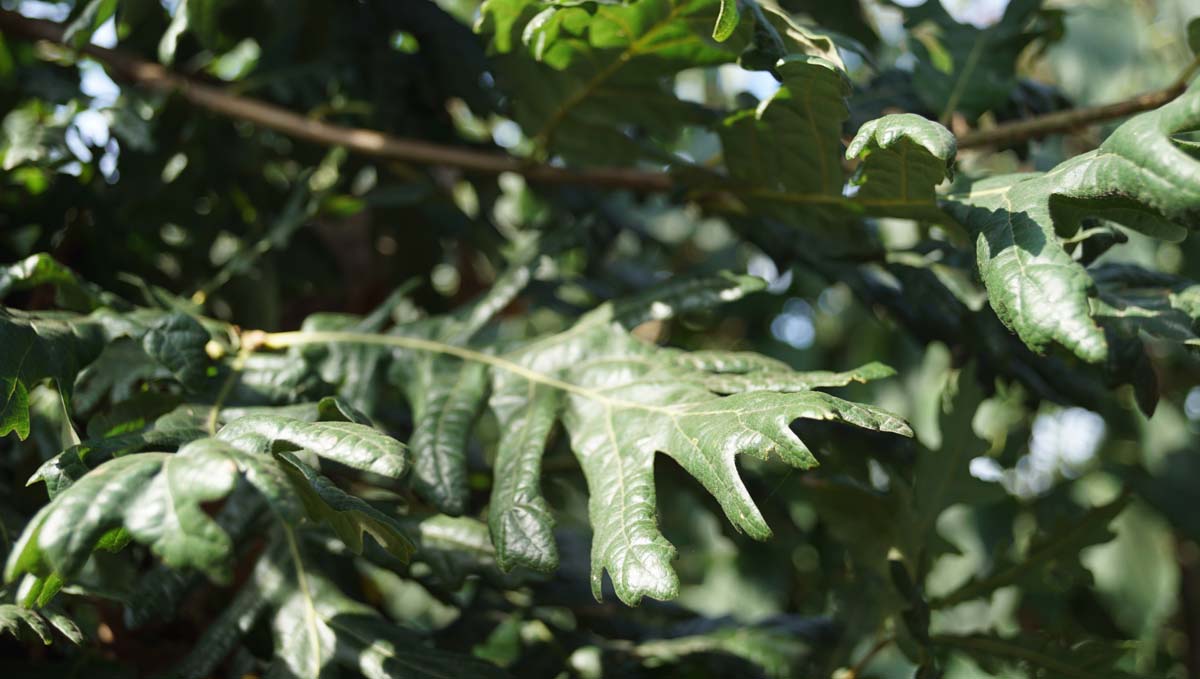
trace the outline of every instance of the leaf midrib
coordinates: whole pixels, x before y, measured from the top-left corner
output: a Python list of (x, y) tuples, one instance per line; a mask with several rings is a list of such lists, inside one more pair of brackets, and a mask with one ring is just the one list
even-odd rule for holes
[(675, 421), (680, 417), (708, 416), (734, 414), (741, 415), (776, 410), (779, 405), (749, 409), (733, 409), (689, 410), (688, 406), (697, 405), (695, 401), (669, 406), (660, 406), (608, 396), (598, 390), (585, 387), (550, 376), (501, 357), (455, 345), (414, 337), (334, 331), (293, 331), (263, 334), (262, 346), (270, 348), (284, 348), (309, 344), (350, 343), (371, 344), (443, 354), (469, 361), (475, 361), (513, 374), (532, 382), (541, 384), (591, 400), (610, 408), (621, 408), (663, 414)]
[(553, 377), (498, 356), (447, 343), (413, 337), (334, 331), (291, 331), (276, 333), (266, 333), (263, 342), (263, 346), (276, 349), (313, 344), (342, 343), (353, 343), (384, 346), (443, 354), (488, 365), (494, 368), (508, 372), (532, 382), (542, 384), (610, 406), (676, 414), (677, 409), (610, 397), (598, 391)]

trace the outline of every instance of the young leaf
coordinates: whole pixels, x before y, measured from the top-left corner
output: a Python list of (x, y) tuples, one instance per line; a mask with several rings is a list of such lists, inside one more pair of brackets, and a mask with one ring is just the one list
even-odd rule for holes
[(81, 645), (85, 642), (86, 638), (83, 632), (75, 621), (54, 607), (46, 607), (39, 611), (50, 623), (52, 627), (75, 645)]
[(490, 35), (500, 77), (512, 94), (515, 119), (540, 148), (571, 158), (586, 158), (588, 162), (625, 161), (647, 155), (634, 140), (622, 133), (621, 126), (637, 125), (651, 135), (673, 136), (685, 121), (701, 122), (706, 117), (699, 107), (678, 98), (663, 83), (681, 69), (733, 62), (742, 46), (734, 35), (720, 45), (709, 37), (721, 11), (721, 0), (647, 0), (624, 4), (601, 3), (593, 8), (532, 0), (489, 0), (482, 5), (477, 31)]
[[(842, 59), (840, 48), (859, 53), (869, 61), (871, 57), (850, 39), (843, 35), (824, 30), (827, 26), (804, 25), (793, 19), (794, 9), (770, 5), (763, 5), (755, 2), (747, 4), (755, 18), (753, 42), (739, 57), (739, 64), (748, 69), (773, 71), (778, 61), (794, 54), (805, 54), (822, 58), (845, 70), (845, 64)], [(768, 35), (770, 48), (766, 48), (763, 38)]]
[(29, 523), (8, 560), (6, 580), (29, 571), (40, 576), (55, 574), (68, 581), (81, 569), (96, 547), (113, 536), (124, 535), (148, 546), (171, 568), (197, 568), (219, 582), (226, 578), (232, 542), (226, 531), (209, 517), (201, 505), (226, 498), (242, 475), (263, 497), (281, 521), (294, 524), (299, 518), (300, 501), (311, 517), (329, 522), (353, 551), (361, 551), (363, 530), (372, 533), (394, 556), (407, 560), (412, 548), (393, 521), (359, 499), (345, 493), (285, 451), (277, 454), (283, 465), (270, 455), (279, 441), (358, 468), (397, 477), (407, 468), (400, 443), (364, 425), (342, 422), (303, 422), (270, 415), (248, 416), (223, 427), (216, 438), (205, 438), (186, 444), (174, 455), (156, 452), (127, 454), (95, 467), (61, 492)]
[[(226, 557), (230, 546), (228, 539), (200, 510), (201, 503), (219, 499), (231, 490), (236, 479), (230, 468), (215, 461), (209, 456), (183, 457), (157, 453), (139, 453), (107, 462), (85, 476), (43, 508), (30, 523), (10, 554), (5, 574), (8, 581), (27, 571), (40, 576), (56, 574), (69, 581), (82, 567), (104, 537), (133, 523), (145, 531), (144, 536), (149, 541), (163, 540), (160, 545), (176, 567), (192, 565), (208, 569), (217, 577), (227, 577), (218, 564)], [(189, 488), (177, 498), (164, 494), (162, 487), (183, 483), (189, 474), (198, 469), (209, 474), (202, 484)], [(154, 528), (153, 521), (142, 520), (142, 511), (156, 521), (168, 516), (173, 520), (169, 528), (179, 530), (174, 542)], [(139, 501), (169, 460), (173, 462), (169, 478), (156, 484), (150, 499), (143, 504)]]

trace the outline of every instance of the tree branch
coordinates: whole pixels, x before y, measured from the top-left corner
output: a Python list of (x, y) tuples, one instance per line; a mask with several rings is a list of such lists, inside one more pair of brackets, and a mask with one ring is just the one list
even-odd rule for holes
[[(312, 119), (262, 101), (229, 93), (223, 89), (174, 72), (162, 66), (116, 50), (87, 45), (80, 51), (105, 65), (115, 78), (154, 91), (178, 94), (197, 106), (227, 117), (246, 121), (300, 139), (327, 146), (340, 146), (364, 155), (429, 165), (441, 165), (481, 174), (519, 173), (531, 182), (547, 184), (577, 184), (651, 192), (666, 192), (676, 186), (667, 173), (614, 167), (608, 168), (570, 169), (547, 164), (532, 163), (504, 154), (436, 144), (398, 137), (367, 129), (346, 127)], [(63, 43), (64, 27), (52, 22), (28, 18), (12, 11), (0, 11), (0, 31), (13, 37)]]
[(971, 132), (958, 138), (958, 149), (1002, 145), (1024, 140), (1037, 139), (1057, 133), (1071, 131), (1093, 124), (1127, 116), (1160, 107), (1181, 95), (1187, 88), (1188, 82), (1200, 67), (1200, 58), (1196, 58), (1174, 83), (1163, 89), (1138, 95), (1126, 100), (1101, 106), (1065, 110), (1005, 124), (990, 129)]
[[(682, 188), (668, 173), (617, 167), (572, 169), (544, 163), (531, 162), (502, 153), (432, 143), (395, 136), (373, 130), (343, 126), (312, 119), (268, 103), (230, 93), (224, 89), (172, 71), (161, 65), (115, 50), (88, 44), (79, 51), (104, 64), (115, 78), (154, 91), (178, 94), (197, 106), (226, 117), (246, 121), (299, 139), (326, 146), (340, 146), (364, 155), (420, 164), (453, 167), (470, 173), (491, 174), (511, 172), (523, 175), (531, 183), (584, 185), (652, 193)], [(1160, 107), (1183, 93), (1191, 76), (1200, 68), (1200, 58), (1171, 86), (1109, 105), (1061, 111), (966, 134), (958, 139), (959, 149), (1000, 145), (1054, 134)], [(63, 44), (64, 27), (56, 23), (25, 17), (16, 12), (0, 10), (0, 32), (15, 37)]]

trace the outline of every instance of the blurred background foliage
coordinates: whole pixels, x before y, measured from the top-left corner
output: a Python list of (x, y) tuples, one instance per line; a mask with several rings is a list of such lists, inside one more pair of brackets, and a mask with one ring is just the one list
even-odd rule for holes
[[(417, 281), (411, 300), (422, 314), (452, 310), (491, 285), (520, 235), (554, 225), (586, 236), (504, 316), (547, 332), (605, 300), (652, 288), (670, 277), (733, 270), (763, 277), (769, 289), (738, 304), (645, 329), (655, 340), (686, 348), (737, 348), (758, 351), (801, 369), (844, 369), (877, 359), (897, 368), (898, 378), (842, 389), (847, 398), (881, 405), (911, 420), (920, 446), (970, 461), (962, 497), (930, 518), (943, 544), (921, 568), (928, 575), (908, 592), (888, 561), (889, 532), (905, 530), (899, 480), (923, 472), (916, 447), (828, 431), (820, 471), (796, 474), (772, 463), (744, 462), (745, 476), (777, 535), (763, 544), (732, 532), (713, 501), (664, 456), (657, 461), (663, 531), (679, 549), (680, 599), (633, 608), (592, 601), (587, 591), (586, 489), (565, 446), (547, 457), (543, 486), (557, 513), (563, 567), (553, 578), (513, 586), (472, 580), (457, 588), (433, 586), (374, 567), (347, 574), (373, 606), (446, 646), (497, 662), (519, 676), (701, 676), (911, 677), (921, 654), (898, 622), (911, 595), (930, 600), (930, 635), (993, 634), (1083, 668), (1087, 664), (1054, 644), (1087, 637), (1129, 674), (1152, 677), (1200, 677), (1200, 528), (1194, 501), (1200, 478), (1200, 373), (1195, 360), (1151, 343), (1159, 400), (1151, 418), (1139, 413), (1126, 387), (1083, 400), (1050, 397), (1007, 373), (969, 331), (955, 337), (903, 318), (868, 282), (742, 237), (737, 226), (672, 196), (647, 196), (577, 187), (534, 187), (518, 175), (480, 176), (359, 157), (198, 111), (182, 99), (120, 86), (96, 62), (64, 48), (0, 35), (0, 261), (48, 252), (100, 286), (154, 306), (185, 301), (219, 319), (266, 330), (292, 329), (313, 312), (369, 313), (402, 283)], [(242, 0), (122, 0), (120, 17), (100, 23), (89, 37), (319, 119), (471, 148), (535, 152), (473, 26), (479, 7), (475, 0)], [(1058, 109), (1111, 102), (1168, 84), (1193, 60), (1182, 27), (1200, 12), (1200, 0), (1063, 0), (1035, 4), (997, 90), (949, 108), (925, 73), (944, 47), (905, 2), (780, 0), (786, 12), (844, 35), (842, 54), (855, 85), (849, 130), (882, 113), (904, 109), (943, 119), (955, 132)], [(188, 601), (179, 618), (129, 631), (111, 603), (75, 603), (94, 640), (85, 675), (128, 675), (186, 651), (230, 592), (212, 588)], [(51, 405), (28, 445), (6, 438), (0, 477), (0, 525), (12, 536), (42, 501), (40, 487), (22, 487), (37, 463), (58, 451)], [(1046, 168), (1097, 145), (1117, 122), (1008, 148), (960, 153), (960, 173), (993, 173)], [(707, 108), (726, 109), (766, 97), (777, 87), (771, 76), (728, 66), (682, 71), (674, 82), (678, 96)], [(1166, 243), (1135, 235), (1110, 257), (1200, 280), (1200, 240)], [(1102, 676), (1053, 673), (967, 645), (945, 652), (945, 677)], [(63, 676), (84, 667), (70, 652), (3, 641), (5, 676), (22, 676), (51, 661)], [(963, 26), (995, 27), (1009, 5), (1003, 0), (946, 0), (945, 7)], [(62, 22), (76, 21), (86, 3), (3, 0), (1, 8)], [(878, 220), (870, 225), (890, 251), (911, 248), (928, 235), (911, 221)], [(675, 139), (672, 152), (703, 165), (720, 150), (713, 135), (695, 126)], [(485, 420), (473, 448), (474, 491), (486, 493), (494, 439)], [(38, 289), (11, 295), (5, 303), (33, 310), (52, 306), (51, 295)], [(962, 595), (962, 585), (1010, 571), (1020, 573), (986, 586), (982, 598)], [(1133, 490), (1119, 516), (1101, 511)]]

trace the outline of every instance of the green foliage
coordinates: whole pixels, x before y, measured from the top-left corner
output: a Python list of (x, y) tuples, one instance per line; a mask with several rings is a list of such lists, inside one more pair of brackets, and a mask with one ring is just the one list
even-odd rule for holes
[(279, 416), (245, 416), (223, 427), (216, 436), (185, 443), (176, 453), (135, 452), (102, 463), (55, 496), (32, 520), (10, 554), (4, 577), (10, 581), (26, 573), (69, 581), (80, 572), (95, 548), (121, 548), (130, 540), (144, 544), (168, 566), (179, 569), (194, 568), (219, 581), (228, 581), (233, 545), (227, 533), (208, 516), (201, 505), (226, 499), (242, 478), (257, 490), (280, 521), (289, 524), (299, 521), (301, 503), (311, 519), (328, 522), (353, 552), (362, 551), (362, 532), (370, 532), (391, 554), (406, 560), (412, 548), (393, 519), (344, 492), (292, 454), (276, 451), (280, 444), (307, 450), (320, 457), (366, 470), (398, 477), (406, 470), (399, 443), (362, 425), (350, 423), (306, 423)]
[(1008, 3), (1000, 20), (983, 29), (955, 21), (940, 0), (932, 0), (904, 10), (906, 26), (915, 40), (913, 48), (917, 63), (913, 73), (913, 85), (922, 102), (946, 121), (957, 111), (972, 120), (984, 113), (1002, 107), (1017, 84), (1016, 64), (1023, 51), (1032, 43), (1052, 40), (1061, 30), (1059, 15), (1052, 10), (1042, 9), (1040, 0), (1015, 0)]
[[(47, 5), (57, 29), (0, 9), (0, 255), (0, 556), (0, 648), (15, 671), (185, 677), (496, 676), (1045, 677), (1185, 677), (1195, 646), (1197, 436), (1200, 428), (1200, 251), (1190, 233), (1200, 221), (1200, 92), (1194, 84), (1197, 26), (1173, 0), (1136, 4), (1145, 25), (1101, 37), (1137, 49), (1187, 25), (1143, 60), (1152, 73), (1181, 74), (1176, 88), (1096, 113), (1042, 117), (1090, 90), (1072, 64), (1109, 57), (1086, 50), (1087, 10), (1015, 0), (991, 18), (963, 5), (745, 0), (467, 0), (335, 3), (81, 1)], [(1057, 124), (1140, 110), (1082, 134)], [(154, 61), (206, 84), (163, 81)], [(88, 47), (115, 38), (115, 53)]]
[(652, 134), (673, 135), (681, 124), (703, 120), (703, 110), (676, 97), (663, 86), (663, 79), (685, 68), (733, 62), (743, 41), (729, 36), (721, 46), (709, 39), (723, 6), (707, 0), (657, 0), (634, 3), (597, 3), (595, 7), (563, 5), (532, 0), (491, 0), (482, 4), (480, 32), (491, 35), (492, 48), (504, 57), (497, 61), (501, 78), (510, 79), (514, 97), (514, 117), (542, 153), (551, 151), (572, 158), (614, 162), (638, 158), (645, 154), (617, 131), (615, 124), (644, 125)]
[[(675, 550), (657, 530), (652, 469), (654, 452), (666, 453), (700, 482), (718, 501), (734, 526), (761, 540), (771, 533), (736, 472), (734, 457), (744, 452), (767, 459), (775, 455), (791, 466), (806, 468), (817, 464), (809, 450), (786, 426), (799, 418), (838, 421), (869, 429), (912, 435), (904, 421), (884, 412), (807, 390), (771, 391), (779, 383), (750, 381), (743, 392), (716, 397), (705, 384), (711, 373), (720, 374), (724, 365), (719, 356), (697, 362), (669, 354), (666, 360), (609, 323), (611, 311), (602, 307), (562, 334), (518, 351), (512, 362), (530, 372), (515, 372), (532, 394), (534, 382), (565, 392), (564, 424), (590, 488), (589, 512), (594, 532), (592, 554), (592, 587), (594, 596), (600, 597), (603, 569), (608, 569), (619, 598), (633, 605), (646, 595), (665, 600), (677, 596), (677, 582), (669, 563)], [(548, 380), (537, 375), (562, 375)]]
[(1072, 158), (1042, 175), (997, 177), (970, 183), (951, 196), (948, 210), (975, 235), (980, 273), (998, 316), (1032, 348), (1043, 352), (1051, 342), (1060, 344), (1088, 363), (1104, 361), (1112, 353), (1099, 322), (1106, 316), (1120, 317), (1125, 314), (1102, 305), (1093, 312), (1089, 298), (1096, 286), (1083, 265), (1074, 259), (1059, 239), (1079, 233), (1088, 219), (1104, 219), (1160, 239), (1177, 240), (1184, 238), (1200, 204), (1196, 197), (1194, 179), (1200, 164), (1171, 141), (1172, 134), (1194, 129), (1200, 121), (1200, 91), (1193, 91), (1155, 111), (1139, 115), (1118, 128), (1097, 150)]
[(80, 644), (84, 642), (83, 634), (71, 619), (60, 613), (49, 610), (38, 611), (12, 604), (0, 604), (0, 633), (5, 633), (20, 637), (28, 631), (33, 633), (45, 646), (53, 643), (54, 635), (52, 630), (56, 630), (65, 638), (75, 644)]
[(738, 24), (740, 16), (736, 0), (722, 0), (718, 16), (714, 26), (712, 35), (713, 39), (719, 42), (725, 41), (732, 35)]
[(114, 15), (118, 6), (117, 0), (92, 0), (82, 5), (82, 10), (68, 26), (63, 38), (67, 43), (77, 48), (81, 47), (87, 44), (97, 29)]
[(1115, 661), (1119, 659), (1126, 649), (1094, 641), (1068, 645), (1056, 640), (1036, 637), (1003, 639), (944, 635), (936, 638), (936, 642), (954, 648), (969, 649), (974, 657), (980, 658), (982, 666), (995, 672), (1010, 667), (1031, 677), (1065, 679), (1095, 677), (1099, 679), (1127, 679), (1136, 675), (1111, 668)]
[(80, 311), (89, 311), (101, 306), (120, 306), (120, 299), (81, 279), (74, 272), (57, 261), (47, 253), (38, 253), (0, 269), (0, 300), (15, 292), (32, 289), (45, 285), (52, 286), (56, 293), (57, 304), (68, 309)]
[[(929, 205), (935, 202), (933, 189), (951, 174), (956, 150), (955, 138), (943, 127), (914, 114), (895, 114), (871, 121), (861, 127), (846, 150), (847, 159), (860, 158), (861, 162), (852, 181), (860, 189), (857, 195), (864, 203), (892, 200), (900, 203), (889, 208), (889, 212), (902, 213), (904, 204), (912, 200), (920, 205)], [(932, 211), (921, 212), (918, 206), (913, 216), (930, 216)]]
[(0, 317), (0, 340), (5, 348), (3, 362), (0, 366), (0, 387), (4, 388), (0, 403), (0, 433), (15, 432), (22, 440), (30, 434), (29, 407), (29, 387), (44, 379), (55, 379), (64, 398), (69, 396), (75, 375), (95, 358), (104, 346), (105, 334), (103, 326), (92, 319), (68, 319), (57, 317), (38, 318), (15, 311), (5, 310)]

